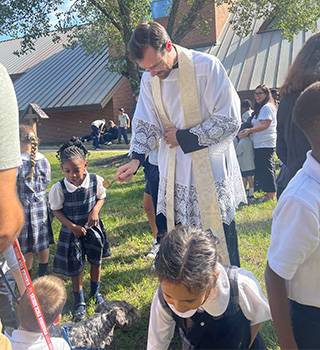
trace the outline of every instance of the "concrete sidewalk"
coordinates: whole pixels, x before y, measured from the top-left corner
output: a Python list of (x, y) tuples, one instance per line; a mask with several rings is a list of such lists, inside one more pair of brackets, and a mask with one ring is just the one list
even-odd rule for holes
[[(115, 143), (109, 146), (105, 145), (100, 145), (101, 149), (95, 150), (93, 150), (92, 141), (88, 142), (83, 143), (90, 153), (97, 152), (104, 152), (113, 151), (111, 152), (120, 151), (127, 151), (128, 153), (130, 145), (126, 145), (125, 143), (119, 144)], [(39, 151), (42, 153), (48, 153), (57, 152), (57, 151), (62, 144), (46, 144), (42, 145), (41, 142), (39, 146)]]

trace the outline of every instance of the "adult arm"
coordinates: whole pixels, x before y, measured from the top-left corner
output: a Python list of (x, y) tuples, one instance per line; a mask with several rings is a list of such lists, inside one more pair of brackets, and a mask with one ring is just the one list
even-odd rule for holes
[(119, 182), (122, 182), (126, 181), (127, 182), (131, 180), (133, 175), (136, 173), (140, 165), (140, 160), (136, 159), (132, 159), (130, 162), (118, 168), (116, 173), (115, 176), (115, 177), (119, 177)]
[(267, 265), (265, 272), (265, 279), (267, 292), (273, 320), (281, 349), (298, 349), (294, 336), (292, 328), (290, 313), (290, 307), (285, 284), (285, 280), (278, 275), (270, 268), (269, 263)]
[(241, 131), (240, 134), (241, 137), (245, 137), (252, 133), (260, 132), (267, 129), (270, 125), (271, 124), (271, 120), (267, 119), (263, 119), (265, 120), (260, 120), (260, 125), (258, 125), (252, 128), (248, 128)]
[(23, 224), (23, 211), (20, 203), (16, 193), (16, 168), (5, 170), (0, 170), (0, 238), (0, 253), (6, 250), (15, 240), (18, 236), (22, 228)]
[(16, 167), (21, 164), (21, 159), (19, 143), (19, 136), (18, 107), (13, 85), (11, 80), (4, 66), (0, 63), (0, 128), (1, 132), (0, 153), (0, 242), (0, 253), (6, 250), (14, 241), (19, 234), (23, 224), (23, 211), (17, 196), (15, 183), (16, 181)]

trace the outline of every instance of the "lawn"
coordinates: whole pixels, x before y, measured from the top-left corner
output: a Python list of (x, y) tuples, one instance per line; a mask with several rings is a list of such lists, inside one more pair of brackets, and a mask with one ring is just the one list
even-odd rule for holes
[[(102, 266), (101, 292), (107, 300), (125, 300), (139, 308), (141, 315), (140, 324), (134, 329), (123, 332), (116, 331), (110, 349), (122, 350), (145, 349), (146, 347), (149, 312), (153, 296), (158, 284), (156, 279), (151, 272), (152, 260), (146, 258), (152, 242), (152, 235), (143, 207), (144, 175), (141, 168), (131, 182), (122, 184), (115, 182), (109, 190), (108, 188), (105, 203), (100, 213), (105, 227), (112, 251), (112, 256), (104, 260)], [(252, 271), (260, 282), (265, 292), (264, 273), (267, 250), (269, 245), (272, 213), (276, 203), (272, 202), (241, 205), (238, 210), (236, 220), (239, 239), (240, 255), (242, 267)], [(124, 154), (124, 152), (92, 152), (89, 158), (89, 171), (96, 173), (104, 178), (112, 178), (116, 171), (117, 164), (105, 165), (108, 158)], [(272, 323), (270, 321), (262, 326), (262, 334), (269, 349), (277, 349), (278, 347)], [(51, 165), (52, 173), (52, 180), (51, 185), (64, 177), (54, 153), (44, 153)], [(70, 321), (73, 304), (71, 283), (70, 279), (62, 277), (65, 281), (68, 294), (68, 300), (63, 312), (62, 322)], [(84, 273), (84, 289), (86, 301), (89, 298), (90, 284), (89, 265), (86, 265)], [(53, 227), (56, 242), (59, 234), (60, 223), (54, 218)], [(55, 249), (55, 244), (50, 247), (50, 260), (49, 271), (52, 271), (52, 260)], [(179, 349), (179, 340), (176, 335), (169, 349)], [(88, 316), (93, 313), (94, 307), (89, 305), (88, 310)]]

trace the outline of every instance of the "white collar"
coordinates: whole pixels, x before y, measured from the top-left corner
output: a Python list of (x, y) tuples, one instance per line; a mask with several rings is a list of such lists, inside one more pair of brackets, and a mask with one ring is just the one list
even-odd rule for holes
[[(211, 315), (216, 317), (222, 315), (226, 310), (229, 303), (230, 295), (230, 285), (228, 277), (226, 272), (223, 266), (218, 263), (217, 270), (220, 271), (219, 277), (218, 277), (216, 286), (210, 293), (208, 297), (204, 303), (198, 308), (203, 309)], [(182, 313), (177, 311), (172, 304), (168, 304), (174, 313), (183, 318), (188, 318), (195, 314), (197, 309), (193, 309), (186, 311), (188, 312)]]
[[(21, 159), (26, 161), (30, 161), (30, 154), (22, 153), (21, 155)], [(37, 152), (35, 158), (35, 160), (39, 160), (43, 158), (44, 158), (43, 154), (42, 154), (39, 152)]]
[(77, 189), (81, 188), (88, 189), (90, 182), (90, 177), (88, 172), (86, 171), (83, 173), (86, 175), (84, 180), (80, 186), (76, 186), (74, 185), (65, 178), (64, 179), (64, 183), (68, 192), (71, 193), (75, 192)]
[(303, 166), (303, 168), (309, 176), (313, 178), (316, 182), (320, 183), (320, 165), (318, 161), (312, 156), (312, 152), (311, 150), (307, 152), (307, 158)]

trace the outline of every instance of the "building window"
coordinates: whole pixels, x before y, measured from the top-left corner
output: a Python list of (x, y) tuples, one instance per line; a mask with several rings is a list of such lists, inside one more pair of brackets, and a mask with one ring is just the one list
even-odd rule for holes
[(171, 6), (171, 0), (153, 0), (151, 4), (152, 14), (152, 18), (154, 19), (158, 18), (165, 17), (169, 16), (169, 12), (168, 10)]

